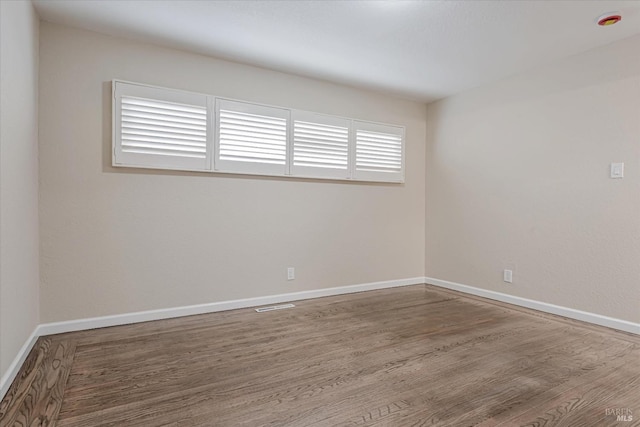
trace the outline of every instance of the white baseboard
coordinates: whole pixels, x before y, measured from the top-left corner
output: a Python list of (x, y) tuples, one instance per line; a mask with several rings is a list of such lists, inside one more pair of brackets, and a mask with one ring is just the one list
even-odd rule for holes
[(424, 284), (424, 277), (412, 278), (369, 283), (296, 292), (283, 294), (226, 301), (154, 310), (67, 321), (41, 324), (39, 328), (40, 335), (47, 335), (128, 324), (216, 312), (244, 308), (254, 307), (292, 301), (339, 295), (373, 290), (420, 284)]
[(461, 292), (491, 299), (523, 307), (561, 316), (623, 331), (640, 335), (640, 324), (606, 316), (538, 301), (515, 296), (443, 280), (427, 277), (423, 278), (425, 283)]
[(13, 381), (19, 372), (26, 359), (40, 335), (39, 330), (39, 326), (37, 326), (26, 341), (0, 380), (0, 400), (3, 399)]

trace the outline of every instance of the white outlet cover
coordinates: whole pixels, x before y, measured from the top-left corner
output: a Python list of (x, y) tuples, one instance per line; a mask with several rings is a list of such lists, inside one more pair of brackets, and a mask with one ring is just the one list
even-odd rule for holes
[(503, 274), (503, 278), (504, 282), (511, 283), (512, 283), (513, 278), (513, 274), (512, 270), (509, 270), (505, 269)]
[(613, 179), (619, 179), (624, 177), (624, 163), (611, 163), (610, 176)]

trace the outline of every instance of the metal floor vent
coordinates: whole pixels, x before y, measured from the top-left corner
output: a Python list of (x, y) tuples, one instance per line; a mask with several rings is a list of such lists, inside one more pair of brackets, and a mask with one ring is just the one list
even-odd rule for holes
[(282, 304), (284, 305), (279, 305), (266, 307), (256, 308), (255, 311), (259, 313), (271, 311), (284, 309), (296, 307), (295, 306), (294, 304)]

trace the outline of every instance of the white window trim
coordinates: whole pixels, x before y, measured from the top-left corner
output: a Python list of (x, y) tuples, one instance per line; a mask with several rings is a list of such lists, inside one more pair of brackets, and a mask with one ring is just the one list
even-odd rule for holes
[[(233, 174), (273, 176), (312, 179), (390, 183), (404, 183), (405, 175), (405, 153), (406, 149), (405, 128), (400, 126), (343, 117), (249, 102), (199, 93), (166, 88), (120, 80), (112, 80), (112, 166), (117, 167), (142, 168)], [(121, 120), (121, 104), (120, 100), (122, 95), (137, 96), (145, 98), (202, 106), (207, 108), (206, 159), (197, 165), (188, 159), (171, 158), (169, 162), (163, 156), (122, 153), (120, 136)], [(277, 112), (277, 117), (285, 118), (287, 122), (286, 157), (284, 165), (277, 165), (223, 160), (219, 158), (219, 144), (220, 130), (217, 122), (220, 106), (227, 102), (237, 106), (247, 106), (247, 109), (255, 112), (263, 109), (267, 114)], [(347, 170), (340, 169), (300, 166), (293, 166), (294, 150), (294, 120), (312, 121), (315, 119), (324, 119), (326, 124), (334, 123), (339, 126), (349, 123), (348, 161)], [(357, 171), (356, 166), (356, 129), (364, 129), (376, 132), (395, 134), (401, 137), (401, 171), (397, 172)]]

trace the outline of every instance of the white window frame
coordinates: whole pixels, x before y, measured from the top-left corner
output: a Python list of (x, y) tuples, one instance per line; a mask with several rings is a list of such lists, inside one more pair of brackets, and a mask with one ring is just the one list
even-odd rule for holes
[[(177, 170), (198, 171), (207, 171), (211, 170), (213, 148), (212, 118), (209, 112), (210, 97), (202, 94), (178, 90), (161, 88), (122, 81), (114, 80), (112, 85), (113, 103), (112, 107), (113, 119), (112, 133), (113, 131), (112, 146), (113, 152), (112, 165), (118, 167), (130, 167)], [(154, 154), (131, 153), (123, 151), (122, 144), (122, 96), (127, 97), (136, 97), (173, 103), (203, 107), (207, 110), (206, 153), (204, 159), (160, 155)]]

